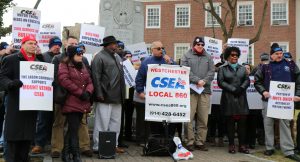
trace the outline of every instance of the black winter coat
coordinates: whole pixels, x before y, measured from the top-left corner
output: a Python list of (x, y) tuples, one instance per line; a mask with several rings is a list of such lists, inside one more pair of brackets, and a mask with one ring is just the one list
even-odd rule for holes
[[(224, 65), (220, 67), (218, 73), (217, 80), (219, 87), (223, 89), (221, 99), (221, 104), (224, 109), (224, 114), (225, 116), (238, 115), (246, 115), (249, 113), (249, 109), (247, 100), (246, 91), (247, 88), (250, 84), (250, 80), (246, 72), (246, 68), (240, 65), (237, 66), (237, 70), (236, 71), (227, 63), (224, 64)], [(236, 92), (238, 88), (241, 89), (241, 92), (237, 94)]]
[[(19, 111), (19, 88), (14, 90), (8, 90), (7, 93), (8, 100), (8, 104), (5, 121), (5, 137), (7, 141), (33, 140), (36, 127), (37, 111)], [(21, 53), (15, 53), (17, 54), (12, 54), (4, 58), (3, 63), (0, 70), (0, 82), (3, 88), (7, 89), (9, 83), (16, 79), (20, 79), (20, 61), (26, 61)], [(36, 61), (43, 61), (43, 57), (44, 56), (40, 55), (36, 57)]]

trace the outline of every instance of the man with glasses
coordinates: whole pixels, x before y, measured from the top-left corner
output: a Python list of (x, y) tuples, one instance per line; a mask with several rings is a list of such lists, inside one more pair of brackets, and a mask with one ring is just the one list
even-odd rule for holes
[[(255, 74), (255, 80), (254, 85), (257, 91), (262, 95), (263, 107), (262, 112), (265, 131), (265, 141), (266, 151), (263, 153), (267, 156), (271, 156), (275, 153), (274, 142), (274, 122), (275, 118), (267, 117), (268, 105), (268, 100), (271, 96), (269, 92), (271, 87), (270, 86), (270, 81), (289, 82), (295, 82), (295, 94), (294, 101), (299, 101), (300, 91), (299, 85), (300, 83), (300, 72), (298, 67), (295, 63), (291, 63), (284, 59), (282, 47), (281, 49), (277, 43), (273, 43), (271, 47), (270, 54), (270, 63), (262, 65)], [(290, 124), (291, 120), (285, 119), (279, 119), (280, 139), (280, 147), (285, 157), (295, 161), (300, 161), (300, 157), (295, 155), (294, 150), (294, 143), (291, 135)]]
[[(152, 43), (151, 48), (152, 56), (145, 58), (142, 62), (135, 81), (136, 83), (136, 91), (138, 94), (140, 101), (141, 104), (136, 105), (136, 117), (137, 115), (136, 127), (137, 143), (142, 144), (142, 142), (146, 140), (149, 135), (149, 127), (148, 123), (145, 122), (145, 104), (142, 102), (145, 101), (145, 92), (146, 82), (147, 78), (148, 64), (173, 64), (174, 62), (169, 56), (163, 53), (164, 48), (162, 43), (160, 41), (156, 41)], [(154, 122), (152, 123), (151, 124), (151, 132), (152, 134), (155, 130), (157, 131), (159, 127), (159, 125)], [(173, 131), (168, 133), (172, 135)]]
[[(199, 94), (192, 90), (191, 91), (190, 100), (191, 104), (190, 111), (190, 122), (186, 124), (187, 130), (187, 136), (188, 140), (186, 148), (190, 151), (194, 151), (194, 146), (195, 144), (195, 149), (203, 151), (208, 151), (205, 145), (206, 138), (207, 134), (207, 129), (208, 115), (210, 104), (210, 96), (211, 92), (210, 85), (213, 79), (215, 70), (214, 69), (214, 63), (210, 55), (205, 51), (204, 47), (205, 45), (203, 37), (195, 37), (193, 42), (193, 46), (187, 53), (182, 56), (181, 61), (182, 65), (190, 67), (190, 83), (196, 85), (200, 88), (204, 88), (203, 93)], [(193, 121), (196, 113), (197, 114), (196, 129), (196, 137), (194, 136), (193, 127)]]

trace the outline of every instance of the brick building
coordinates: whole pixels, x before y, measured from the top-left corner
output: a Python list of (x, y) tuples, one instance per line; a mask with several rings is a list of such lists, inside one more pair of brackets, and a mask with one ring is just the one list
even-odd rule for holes
[[(219, 39), (223, 39), (220, 27), (216, 21), (212, 19), (211, 14), (205, 11), (202, 7), (202, 5), (192, 0), (141, 0), (144, 2), (145, 16), (145, 24), (144, 41), (150, 46), (151, 41), (161, 40), (166, 48), (168, 54), (178, 60), (185, 51), (190, 47), (195, 36), (206, 36), (213, 37), (213, 29), (215, 32), (215, 38)], [(270, 45), (274, 42), (278, 42), (284, 51), (288, 51), (292, 53), (293, 57), (296, 58), (296, 46), (298, 46), (298, 55), (299, 51), (300, 45), (296, 45), (296, 39), (298, 44), (300, 40), (300, 12), (295, 9), (300, 10), (300, 4), (299, 0), (268, 0), (268, 5), (266, 15), (260, 40), (251, 45), (250, 45), (248, 62), (256, 65), (259, 61), (259, 57), (260, 53), (265, 52), (269, 53), (270, 49)], [(263, 10), (263, 0), (238, 0), (236, 13), (237, 20), (232, 38), (246, 38), (250, 39), (254, 37), (259, 27)], [(214, 6), (218, 14), (224, 17), (226, 11), (220, 6), (221, 0), (214, 0)], [(297, 63), (298, 61), (299, 57), (297, 57)]]

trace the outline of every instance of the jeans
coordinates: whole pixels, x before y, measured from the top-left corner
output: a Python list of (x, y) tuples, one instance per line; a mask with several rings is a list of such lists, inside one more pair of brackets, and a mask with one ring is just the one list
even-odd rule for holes
[(53, 112), (51, 111), (40, 111), (38, 114), (37, 127), (36, 134), (35, 132), (35, 137), (34, 142), (35, 140), (35, 145), (38, 146), (44, 147), (47, 143), (47, 142), (51, 140), (51, 136), (53, 120)]

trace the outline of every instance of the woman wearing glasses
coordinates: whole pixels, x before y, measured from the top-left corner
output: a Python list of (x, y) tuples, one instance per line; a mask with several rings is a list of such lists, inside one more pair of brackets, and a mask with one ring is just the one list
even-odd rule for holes
[(92, 93), (94, 89), (91, 77), (87, 68), (82, 61), (83, 55), (83, 50), (78, 46), (69, 46), (67, 49), (67, 53), (68, 57), (61, 62), (59, 66), (58, 74), (58, 78), (60, 85), (68, 91), (67, 98), (63, 107), (62, 112), (65, 116), (68, 124), (68, 129), (65, 135), (64, 140), (64, 146), (62, 154), (62, 160), (65, 162), (71, 161), (70, 154), (72, 154), (73, 162), (81, 162), (79, 147), (78, 129), (84, 113), (89, 113), (91, 104), (90, 99)]
[(219, 87), (223, 89), (221, 99), (221, 105), (223, 106), (225, 118), (227, 125), (227, 133), (229, 141), (229, 153), (236, 153), (234, 141), (235, 129), (235, 124), (236, 122), (238, 127), (237, 129), (239, 144), (239, 152), (248, 154), (249, 152), (245, 145), (246, 129), (246, 121), (247, 123), (246, 117), (249, 112), (248, 104), (246, 94), (246, 88), (250, 85), (250, 81), (245, 67), (237, 63), (240, 55), (240, 49), (236, 47), (229, 47), (225, 49), (224, 58), (227, 62), (219, 69), (217, 79)]

